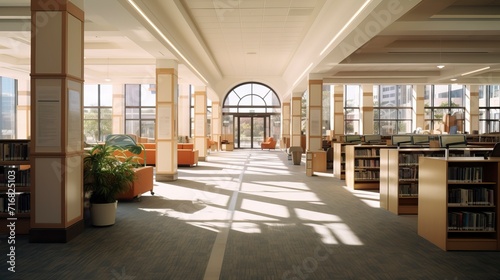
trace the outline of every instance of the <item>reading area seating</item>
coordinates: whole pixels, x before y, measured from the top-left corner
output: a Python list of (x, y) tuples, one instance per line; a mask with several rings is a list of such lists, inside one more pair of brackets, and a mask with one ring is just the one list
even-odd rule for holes
[(131, 200), (138, 197), (142, 194), (150, 191), (152, 195), (154, 194), (153, 189), (153, 166), (145, 166), (134, 169), (136, 177), (130, 188), (127, 192), (120, 194), (118, 198), (120, 200)]
[(178, 143), (178, 150), (177, 148), (178, 154), (178, 166), (189, 166), (198, 165), (198, 159), (199, 151), (194, 149), (194, 144), (192, 143)]
[(276, 140), (272, 137), (268, 137), (265, 141), (261, 143), (261, 149), (275, 149), (276, 144)]

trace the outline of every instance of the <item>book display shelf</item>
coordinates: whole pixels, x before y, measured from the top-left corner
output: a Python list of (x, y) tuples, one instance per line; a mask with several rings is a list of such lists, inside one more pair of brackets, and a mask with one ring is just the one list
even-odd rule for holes
[(345, 180), (345, 146), (348, 145), (353, 145), (349, 143), (345, 143), (337, 142), (333, 144), (333, 151), (334, 155), (333, 166), (333, 173), (334, 177), (343, 180)]
[(345, 148), (345, 178), (347, 186), (352, 189), (375, 190), (379, 190), (380, 168), (380, 149), (388, 146), (382, 145), (347, 145)]
[(380, 154), (381, 167), (380, 168), (380, 206), (397, 215), (404, 214), (418, 214), (418, 163), (419, 157), (444, 157), (445, 151), (439, 148), (406, 148), (404, 149), (381, 149)]
[(399, 215), (404, 214), (418, 214), (418, 165), (418, 161), (419, 157), (445, 157), (447, 153), (449, 157), (484, 157), (484, 154), (492, 150), (492, 148), (480, 147), (474, 147), (472, 148), (451, 148), (447, 150), (444, 148), (415, 148), (393, 149), (382, 149), (380, 153), (381, 160), (380, 181), (380, 207), (386, 209), (391, 212)]
[(15, 225), (15, 232), (18, 234), (28, 234), (30, 227), (30, 212), (31, 206), (30, 199), (31, 193), (29, 148), (30, 144), (30, 140), (9, 140), (0, 140), (0, 229), (0, 233), (6, 233), (12, 229), (6, 226), (13, 222)]
[(499, 221), (499, 206), (500, 158), (486, 159), (475, 157), (459, 157), (445, 158), (419, 157), (419, 193), (418, 216), (418, 234), (434, 244), (444, 250), (483, 250), (496, 251), (500, 250), (498, 225)]

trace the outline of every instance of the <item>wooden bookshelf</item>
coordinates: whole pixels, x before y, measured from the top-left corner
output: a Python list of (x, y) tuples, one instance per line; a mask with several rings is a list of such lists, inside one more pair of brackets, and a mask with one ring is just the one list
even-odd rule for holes
[(444, 157), (445, 151), (439, 148), (406, 148), (404, 149), (381, 149), (380, 154), (380, 203), (381, 207), (397, 215), (404, 214), (418, 214), (418, 160), (420, 156)]
[(380, 166), (380, 149), (388, 146), (383, 145), (345, 145), (345, 155), (346, 159), (345, 164), (345, 178), (347, 186), (352, 189), (362, 189), (379, 190)]
[(20, 140), (4, 139), (0, 141), (0, 233), (4, 234), (9, 232), (8, 224), (15, 223), (15, 234), (28, 234), (30, 229), (31, 195), (31, 172), (29, 156), (29, 152), (30, 140)]
[(333, 143), (334, 154), (333, 167), (333, 173), (334, 177), (343, 180), (345, 180), (345, 149), (346, 143), (336, 142), (337, 143)]
[[(498, 225), (499, 221), (499, 207), (500, 159), (484, 159), (476, 157), (459, 157), (443, 158), (419, 157), (419, 194), (418, 217), (418, 234), (434, 244), (444, 250), (483, 250), (496, 251), (500, 250)], [(457, 192), (466, 192), (457, 200)]]

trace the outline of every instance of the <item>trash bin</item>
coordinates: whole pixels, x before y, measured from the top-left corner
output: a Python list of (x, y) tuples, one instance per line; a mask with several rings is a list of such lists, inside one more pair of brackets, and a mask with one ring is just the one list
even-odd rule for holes
[(300, 165), (302, 155), (303, 151), (302, 147), (298, 146), (291, 146), (288, 151), (292, 156), (293, 164), (296, 165)]

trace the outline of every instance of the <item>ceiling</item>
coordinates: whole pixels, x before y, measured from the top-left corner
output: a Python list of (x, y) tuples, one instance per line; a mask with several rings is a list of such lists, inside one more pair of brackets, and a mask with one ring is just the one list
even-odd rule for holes
[[(154, 83), (157, 60), (178, 60), (179, 83), (207, 87), (211, 100), (222, 99), (231, 88), (243, 82), (254, 81), (264, 83), (272, 87), (282, 99), (301, 94), (307, 90), (307, 79), (321, 79), (327, 84), (446, 84), (450, 83), (471, 84), (500, 84), (500, 0), (490, 0), (293, 0), (118, 0), (112, 1), (90, 0), (74, 0), (85, 6), (85, 83), (110, 83), (103, 80), (111, 78), (111, 83)], [(30, 63), (29, 0), (0, 0), (0, 75), (20, 79), (21, 86), (29, 83)], [(465, 73), (490, 67), (470, 75)], [(437, 68), (441, 63), (445, 68)]]

